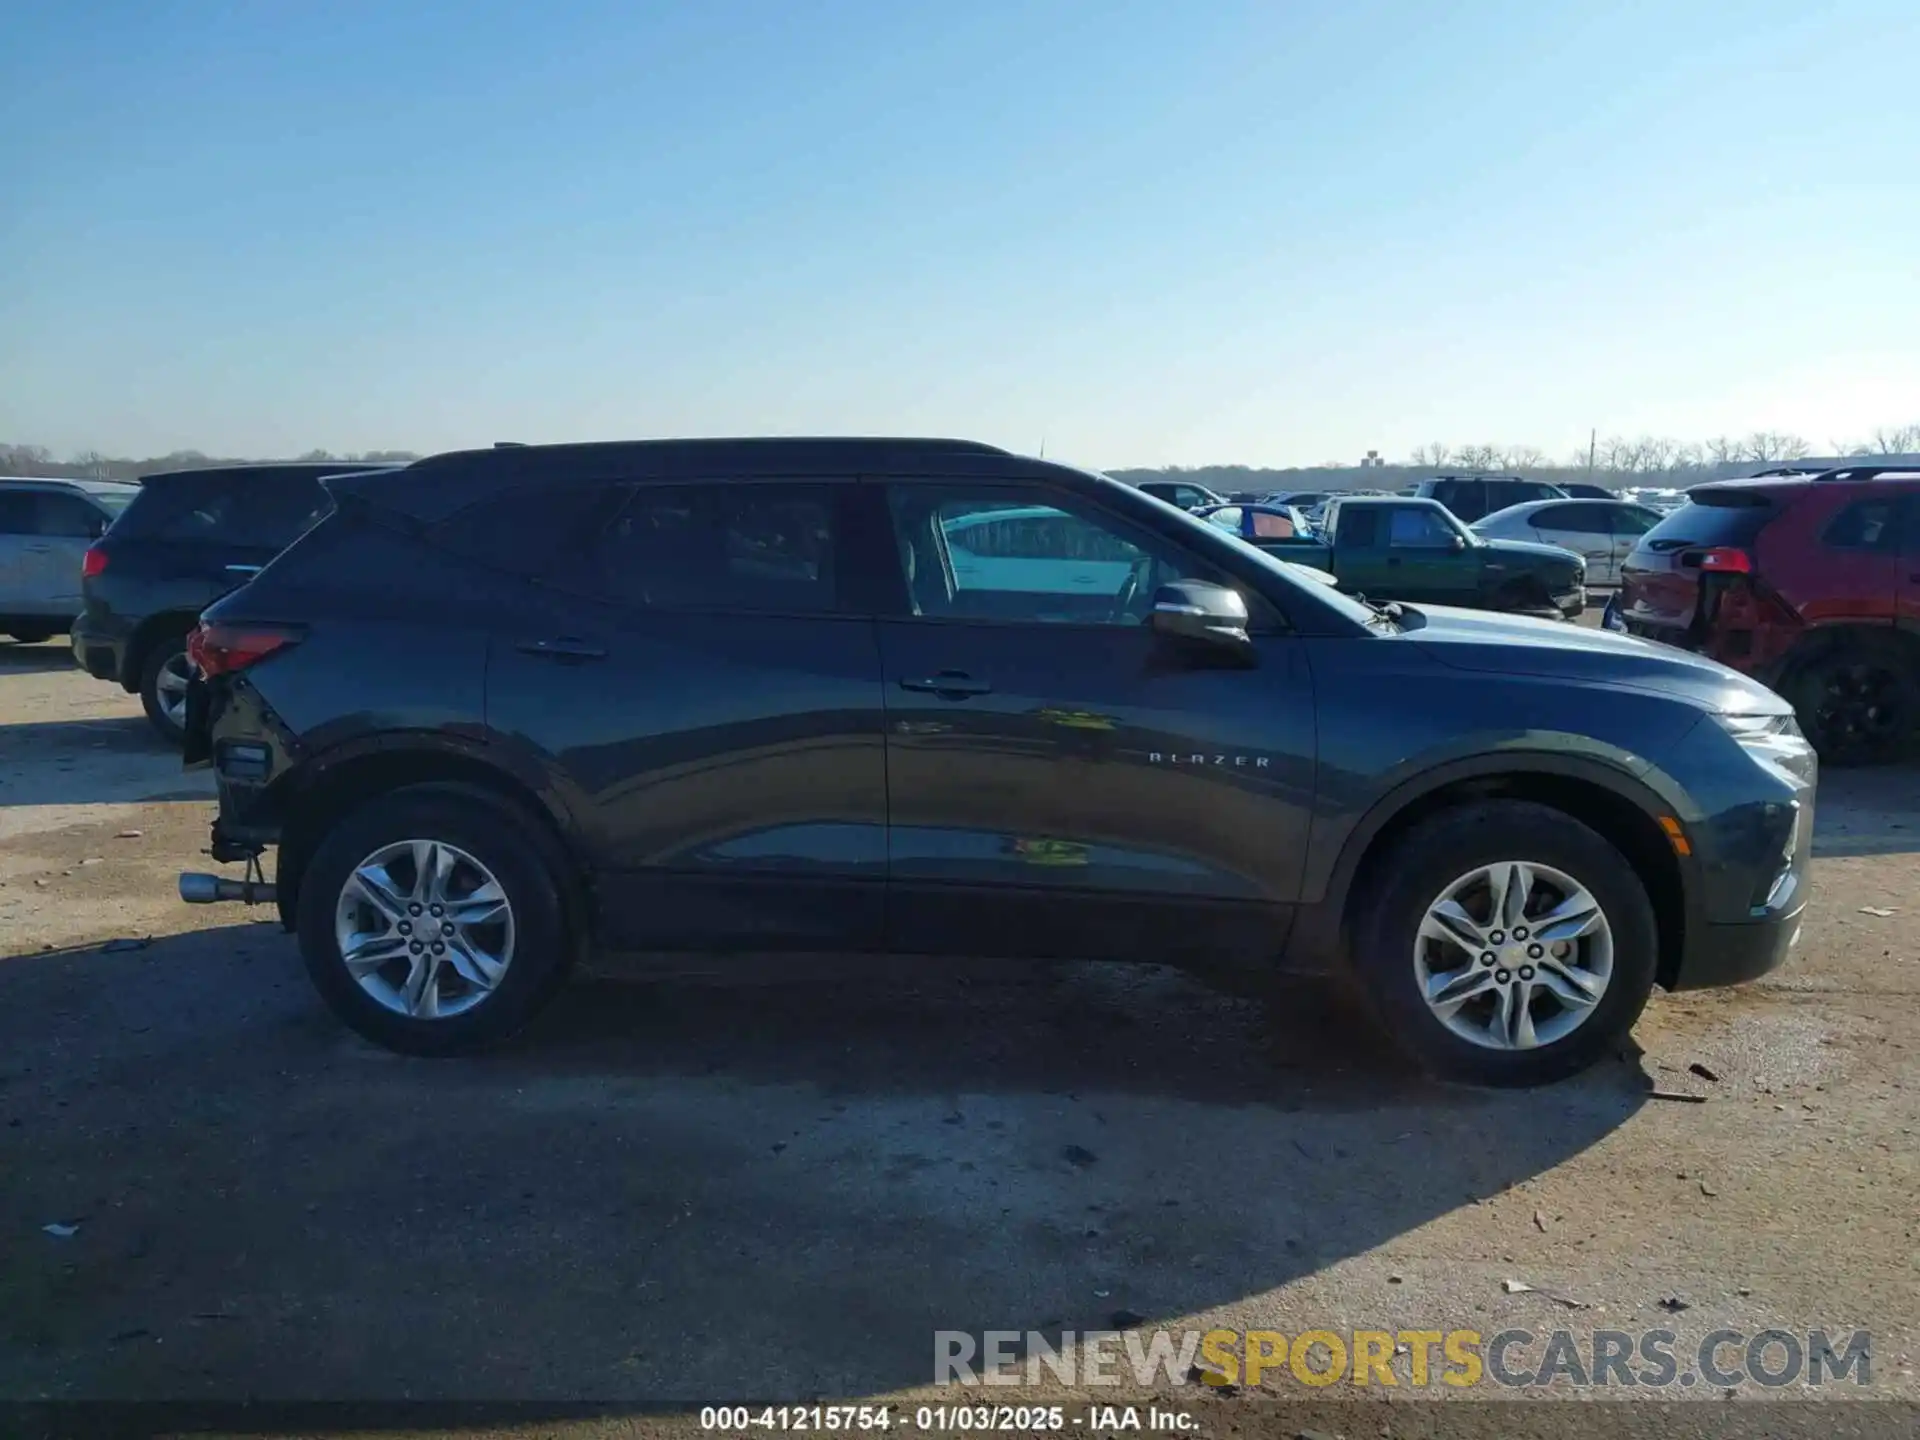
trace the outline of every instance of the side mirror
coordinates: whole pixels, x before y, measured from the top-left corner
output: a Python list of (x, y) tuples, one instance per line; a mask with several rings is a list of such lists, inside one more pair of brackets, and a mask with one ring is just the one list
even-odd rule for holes
[(1467, 542), (1464, 537), (1454, 533), (1449, 540), (1449, 548), (1456, 552), (1463, 551), (1467, 546)]
[(1249, 616), (1245, 598), (1232, 588), (1194, 581), (1184, 581), (1160, 586), (1155, 592), (1150, 627), (1163, 638), (1192, 647), (1204, 647), (1218, 654), (1229, 654), (1248, 664), (1255, 655), (1247, 629)]

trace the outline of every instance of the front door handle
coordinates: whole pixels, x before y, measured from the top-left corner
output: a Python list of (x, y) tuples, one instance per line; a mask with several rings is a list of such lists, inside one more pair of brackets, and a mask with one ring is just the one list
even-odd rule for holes
[(909, 691), (934, 694), (940, 698), (958, 700), (988, 694), (992, 688), (989, 682), (975, 679), (958, 671), (944, 671), (932, 677), (924, 679), (902, 679), (898, 682), (901, 688)]
[(250, 577), (259, 574), (265, 567), (261, 565), (243, 564), (229, 564), (224, 567), (226, 573), (237, 576)]
[(537, 657), (575, 663), (606, 658), (608, 652), (604, 646), (577, 637), (563, 636), (519, 642), (517, 649), (522, 653)]

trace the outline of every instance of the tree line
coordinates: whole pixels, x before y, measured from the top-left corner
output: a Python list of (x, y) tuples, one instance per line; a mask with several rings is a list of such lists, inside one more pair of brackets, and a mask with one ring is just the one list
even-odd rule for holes
[[(1815, 447), (1800, 435), (1775, 431), (1757, 431), (1742, 437), (1723, 436), (1696, 443), (1653, 436), (1610, 436), (1567, 458), (1554, 459), (1538, 446), (1434, 443), (1416, 447), (1404, 461), (1330, 462), (1313, 466), (1266, 468), (1232, 464), (1114, 469), (1107, 473), (1131, 481), (1180, 477), (1222, 492), (1361, 487), (1396, 488), (1437, 472), (1470, 472), (1517, 474), (1551, 482), (1588, 480), (1611, 488), (1684, 486), (1813, 456)], [(46, 447), (0, 443), (0, 475), (134, 480), (141, 476), (210, 465), (256, 463), (259, 457), (215, 457), (191, 449), (143, 459), (109, 457), (90, 450), (57, 460)], [(1877, 428), (1866, 440), (1831, 444), (1824, 455), (1831, 458), (1902, 456), (1920, 460), (1920, 423)], [(394, 450), (337, 453), (319, 449), (289, 458), (302, 461), (339, 461), (343, 464), (414, 460), (417, 452)]]
[[(0, 443), (0, 476), (66, 478), (133, 481), (148, 475), (209, 466), (262, 463), (260, 457), (217, 457), (194, 450), (181, 450), (143, 459), (107, 456), (94, 451), (81, 451), (61, 461), (44, 446)], [(421, 457), (415, 451), (391, 450), (337, 453), (318, 448), (293, 457), (280, 457), (298, 461), (339, 461), (344, 464), (415, 460)]]

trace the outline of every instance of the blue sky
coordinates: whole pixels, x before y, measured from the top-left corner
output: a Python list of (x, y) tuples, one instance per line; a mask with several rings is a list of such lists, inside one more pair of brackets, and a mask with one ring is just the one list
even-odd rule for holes
[(1911, 0), (1846, 3), (1368, 3), (846, 0), (684, 3), (185, 3), (181, 0), (20, 0), (0, 13), (0, 440), (144, 455), (181, 447), (245, 454), (704, 433), (949, 433), (1096, 464), (1310, 463), (1438, 441), (1532, 443), (1562, 454), (1600, 433), (1800, 432), (1818, 446), (1920, 418), (1920, 113), (1911, 84), (1920, 10)]

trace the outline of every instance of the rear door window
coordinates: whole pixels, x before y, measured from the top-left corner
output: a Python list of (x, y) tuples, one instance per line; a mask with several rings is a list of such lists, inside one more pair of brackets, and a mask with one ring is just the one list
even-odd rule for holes
[(1241, 508), (1236, 506), (1229, 506), (1208, 513), (1205, 518), (1211, 524), (1235, 534), (1239, 534), (1242, 521), (1243, 512)]
[(1596, 502), (1571, 502), (1566, 504), (1548, 506), (1534, 513), (1532, 523), (1537, 529), (1573, 533), (1604, 535), (1611, 534), (1611, 523), (1606, 505)]
[(92, 538), (104, 527), (104, 517), (85, 501), (73, 495), (42, 491), (37, 498), (37, 533), (44, 537), (77, 538)]

